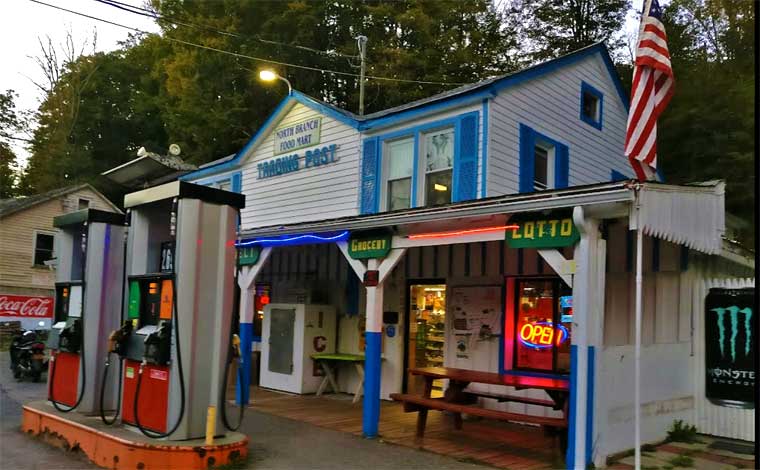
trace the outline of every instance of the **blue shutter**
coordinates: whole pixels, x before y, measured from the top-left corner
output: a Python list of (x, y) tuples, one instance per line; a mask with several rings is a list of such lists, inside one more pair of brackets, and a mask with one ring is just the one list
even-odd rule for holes
[(242, 176), (240, 172), (233, 174), (232, 177), (231, 188), (232, 192), (241, 193), (242, 191)]
[(478, 131), (478, 113), (472, 113), (464, 116), (458, 122), (458, 146), (454, 164), (453, 175), (453, 202), (458, 202), (468, 200), (476, 199), (477, 195)]
[(535, 154), (534, 156), (535, 136), (532, 129), (520, 123), (519, 140), (519, 193), (526, 193), (534, 191), (534, 170), (535, 172), (534, 164)]
[(568, 187), (569, 179), (569, 150), (567, 146), (556, 142), (555, 147), (555, 188), (559, 189)]
[(364, 139), (363, 146), (362, 168), (361, 185), (361, 199), (360, 204), (361, 214), (367, 214), (376, 213), (378, 210), (379, 177), (378, 138)]

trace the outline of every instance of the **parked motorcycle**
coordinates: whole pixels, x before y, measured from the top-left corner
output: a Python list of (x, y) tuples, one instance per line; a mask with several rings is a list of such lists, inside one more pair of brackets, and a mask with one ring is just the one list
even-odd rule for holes
[(14, 377), (18, 380), (26, 377), (30, 378), (35, 382), (39, 382), (42, 374), (47, 368), (47, 362), (45, 359), (45, 352), (46, 346), (38, 337), (36, 331), (26, 330), (22, 330), (15, 335), (10, 346), (11, 367)]

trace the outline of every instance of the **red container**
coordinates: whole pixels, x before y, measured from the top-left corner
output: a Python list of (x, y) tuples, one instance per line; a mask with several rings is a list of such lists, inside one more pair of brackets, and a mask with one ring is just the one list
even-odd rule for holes
[[(76, 403), (78, 395), (80, 360), (79, 354), (67, 352), (52, 352), (55, 356), (55, 360), (49, 362), (48, 381), (48, 395), (50, 399), (56, 402), (69, 407), (73, 407)], [(53, 374), (53, 367), (55, 367), (55, 373)], [(55, 382), (50, 382), (52, 378)]]
[[(140, 391), (138, 405), (138, 410), (141, 426), (149, 430), (162, 433), (167, 431), (168, 396), (170, 371), (168, 366), (160, 366), (145, 364), (140, 384)], [(136, 426), (134, 414), (134, 403), (139, 373), (140, 362), (125, 359), (124, 368), (122, 406), (122, 422)]]

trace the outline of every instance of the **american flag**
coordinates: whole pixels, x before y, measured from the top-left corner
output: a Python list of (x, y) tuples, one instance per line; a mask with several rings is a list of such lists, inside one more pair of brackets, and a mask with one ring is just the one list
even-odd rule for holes
[(674, 81), (664, 27), (661, 20), (662, 11), (657, 0), (646, 0), (642, 17), (635, 59), (630, 109), (628, 118), (625, 149), (625, 153), (640, 180), (654, 179), (656, 173), (657, 157), (656, 137), (657, 133), (657, 119), (667, 105), (673, 93)]

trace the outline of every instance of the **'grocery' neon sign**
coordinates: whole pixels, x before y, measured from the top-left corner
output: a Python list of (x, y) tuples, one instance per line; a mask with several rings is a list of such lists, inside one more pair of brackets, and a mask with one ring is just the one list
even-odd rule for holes
[(562, 325), (554, 325), (552, 322), (541, 321), (524, 324), (520, 330), (519, 335), (519, 341), (528, 347), (540, 349), (545, 349), (550, 348), (555, 345), (558, 346), (565, 342), (569, 336), (568, 330)]

